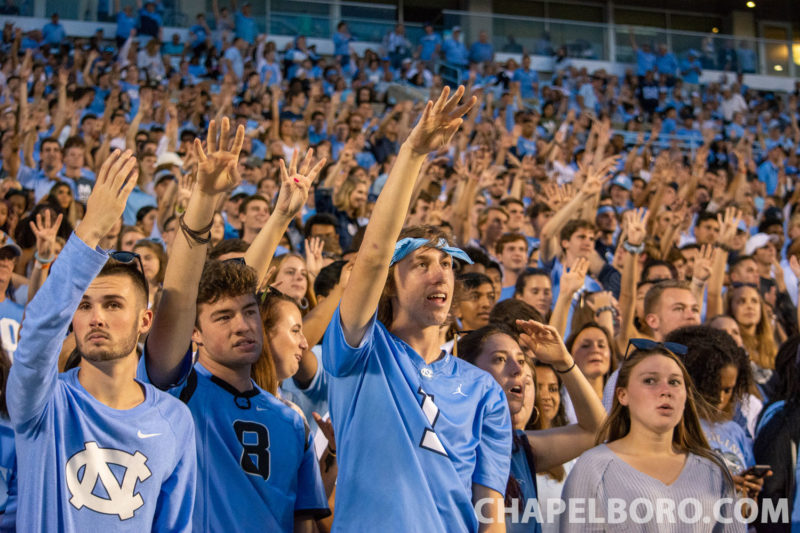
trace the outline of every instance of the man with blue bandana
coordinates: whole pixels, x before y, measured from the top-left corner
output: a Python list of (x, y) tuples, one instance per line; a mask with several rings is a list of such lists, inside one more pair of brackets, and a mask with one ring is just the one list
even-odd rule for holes
[[(329, 400), (339, 460), (333, 532), (371, 531), (390, 523), (393, 531), (443, 532), (448, 531), (505, 531), (505, 525), (498, 522), (503, 512), (502, 500), (510, 469), (511, 435), (510, 416), (504, 394), (491, 375), (442, 351), (440, 329), (447, 319), (452, 301), (454, 281), (453, 258), (467, 261), (464, 252), (450, 246), (442, 233), (431, 227), (410, 227), (400, 234), (423, 160), (427, 154), (447, 145), (460, 126), (464, 115), (476, 103), (474, 98), (459, 107), (464, 91), (462, 86), (450, 100), (447, 87), (436, 103), (428, 102), (423, 115), (403, 145), (375, 207), (346, 290), (324, 337), (323, 364), (330, 377)], [(483, 515), (494, 523), (479, 525), (472, 503), (484, 499)]]

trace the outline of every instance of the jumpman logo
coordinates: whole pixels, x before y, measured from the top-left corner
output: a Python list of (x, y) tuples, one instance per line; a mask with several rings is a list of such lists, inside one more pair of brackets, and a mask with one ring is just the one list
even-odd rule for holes
[(462, 384), (459, 384), (457, 388), (452, 394), (455, 395), (459, 394), (465, 397), (467, 397), (467, 396), (462, 390)]

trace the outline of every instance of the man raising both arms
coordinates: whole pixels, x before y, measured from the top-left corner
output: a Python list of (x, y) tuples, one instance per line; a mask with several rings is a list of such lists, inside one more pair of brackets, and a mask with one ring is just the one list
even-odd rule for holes
[[(504, 531), (502, 501), (510, 469), (511, 423), (505, 395), (489, 374), (441, 351), (439, 328), (446, 321), (452, 300), (454, 282), (453, 257), (471, 262), (464, 252), (449, 245), (441, 232), (431, 227), (413, 227), (401, 232), (419, 170), (427, 154), (447, 145), (463, 121), (461, 117), (475, 104), (475, 97), (459, 107), (465, 89), (461, 86), (450, 100), (447, 86), (437, 101), (428, 103), (420, 120), (403, 145), (375, 207), (346, 290), (324, 338), (323, 365), (332, 377), (329, 395), (339, 462), (333, 532), (372, 531), (388, 524), (396, 531)], [(492, 504), (483, 508), (484, 515), (495, 523), (479, 525), (471, 502), (490, 497)]]
[[(196, 479), (194, 425), (188, 409), (174, 398), (135, 380), (137, 364), (137, 339), (151, 328), (152, 312), (147, 309), (147, 282), (137, 255), (107, 254), (96, 246), (121, 216), (128, 197), (137, 181), (135, 158), (128, 151), (121, 155), (116, 150), (103, 165), (88, 200), (86, 215), (52, 266), (48, 278), (28, 306), (7, 387), (8, 412), (15, 431), (19, 473), (17, 529), (24, 532), (147, 531), (190, 531)], [(71, 321), (81, 366), (58, 376), (56, 363)]]

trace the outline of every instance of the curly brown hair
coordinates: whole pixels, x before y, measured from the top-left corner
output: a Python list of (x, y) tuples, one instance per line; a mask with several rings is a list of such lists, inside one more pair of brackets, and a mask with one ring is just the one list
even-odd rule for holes
[(258, 283), (256, 270), (240, 262), (232, 261), (209, 260), (205, 263), (198, 290), (197, 305), (213, 303), (225, 297), (236, 297), (248, 294), (256, 295)]

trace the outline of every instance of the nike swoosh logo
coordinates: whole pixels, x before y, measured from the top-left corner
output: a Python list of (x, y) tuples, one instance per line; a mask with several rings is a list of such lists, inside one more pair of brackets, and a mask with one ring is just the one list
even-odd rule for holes
[(140, 429), (137, 433), (137, 436), (142, 439), (145, 439), (161, 435), (161, 433), (152, 433), (148, 434), (142, 433)]
[(256, 411), (264, 411), (268, 410), (267, 408), (263, 408), (256, 406)]

